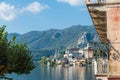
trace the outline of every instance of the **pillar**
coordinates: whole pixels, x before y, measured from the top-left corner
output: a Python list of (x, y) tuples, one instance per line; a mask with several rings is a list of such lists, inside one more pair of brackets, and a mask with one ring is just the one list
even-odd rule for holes
[(109, 61), (109, 76), (108, 80), (120, 80), (120, 6), (119, 2), (118, 4), (119, 0), (107, 0), (107, 4), (108, 2), (109, 4), (108, 3), (106, 8), (107, 14), (107, 37), (110, 42), (109, 44), (110, 46)]

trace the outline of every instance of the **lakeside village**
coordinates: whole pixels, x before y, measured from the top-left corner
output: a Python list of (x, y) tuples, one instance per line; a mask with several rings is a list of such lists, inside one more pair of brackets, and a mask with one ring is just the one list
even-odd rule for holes
[[(40, 65), (53, 66), (61, 66), (65, 67), (76, 66), (84, 67), (82, 66), (90, 66), (94, 67), (94, 73), (96, 74), (101, 73), (99, 74), (103, 73), (107, 73), (108, 71), (108, 57), (105, 49), (105, 45), (103, 45), (99, 42), (89, 42), (93, 39), (92, 38), (88, 40), (85, 32), (84, 35), (78, 39), (77, 46), (78, 47), (74, 47), (73, 45), (70, 47), (66, 47), (68, 48), (64, 51), (66, 52), (61, 53), (60, 54), (59, 49), (56, 49), (55, 53), (53, 53), (55, 54), (49, 57), (44, 57), (46, 56), (41, 57), (40, 64)], [(85, 47), (80, 47), (78, 46), (82, 46), (81, 45)], [(87, 37), (90, 38), (90, 37), (91, 36)]]
[[(60, 53), (58, 48), (57, 50), (56, 48), (54, 55), (53, 55), (49, 57), (44, 57), (46, 56), (41, 57), (40, 63), (41, 65), (54, 66), (61, 66), (65, 67), (72, 66), (84, 66), (88, 64), (89, 63), (90, 64), (91, 63), (90, 60), (86, 60), (88, 59), (88, 53), (87, 55), (88, 51), (92, 53), (90, 54), (94, 53), (93, 52), (93, 49), (89, 49), (87, 45), (86, 50), (84, 47), (84, 50), (80, 48), (74, 48), (76, 47), (68, 48), (64, 51), (66, 52)], [(91, 56), (93, 56), (91, 55), (89, 55)]]

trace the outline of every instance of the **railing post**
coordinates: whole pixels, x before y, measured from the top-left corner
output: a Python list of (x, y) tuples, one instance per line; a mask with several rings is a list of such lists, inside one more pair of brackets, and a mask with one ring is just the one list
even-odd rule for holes
[(97, 0), (98, 3), (101, 3), (101, 0)]
[(89, 4), (90, 2), (90, 0), (86, 0), (86, 4)]

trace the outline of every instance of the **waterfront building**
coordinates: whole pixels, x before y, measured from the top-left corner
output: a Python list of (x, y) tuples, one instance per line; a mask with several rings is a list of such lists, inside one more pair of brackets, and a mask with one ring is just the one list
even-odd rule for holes
[(92, 61), (94, 50), (93, 48), (92, 50), (90, 43), (87, 43), (87, 46), (84, 48), (77, 48), (73, 47), (71, 48), (67, 48), (63, 57), (67, 59), (68, 59), (69, 63), (74, 63), (78, 65), (80, 65), (82, 62), (82, 64), (86, 64), (86, 60), (91, 59)]
[(70, 55), (68, 56), (71, 56), (76, 59), (82, 58), (83, 56), (83, 50), (79, 48), (69, 48), (71, 49), (66, 49), (65, 53), (68, 54)]

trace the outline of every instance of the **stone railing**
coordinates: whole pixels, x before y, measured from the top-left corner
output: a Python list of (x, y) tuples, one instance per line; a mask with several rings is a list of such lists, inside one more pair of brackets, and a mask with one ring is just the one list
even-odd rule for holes
[(94, 63), (94, 68), (95, 74), (107, 74), (109, 69), (108, 66), (109, 68), (108, 60), (106, 59), (97, 59), (99, 60), (95, 60)]
[(105, 3), (107, 1), (105, 0), (86, 0), (86, 3)]

